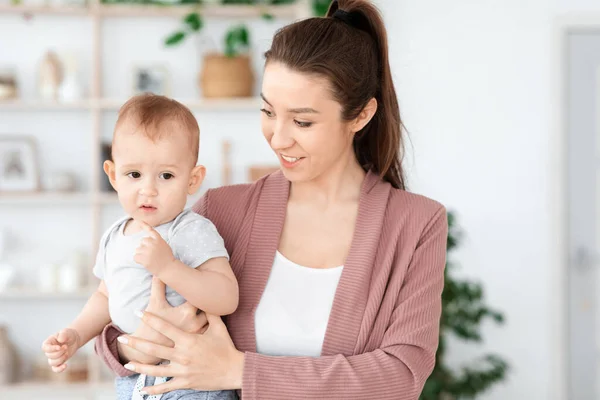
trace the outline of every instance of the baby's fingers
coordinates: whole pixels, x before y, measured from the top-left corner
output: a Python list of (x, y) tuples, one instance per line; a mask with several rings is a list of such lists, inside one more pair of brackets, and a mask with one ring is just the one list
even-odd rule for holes
[(48, 364), (53, 367), (59, 367), (65, 363), (67, 361), (68, 357), (65, 355), (62, 356), (62, 357), (55, 359), (48, 359)]
[(57, 367), (52, 367), (52, 371), (56, 373), (60, 373), (64, 371), (67, 367), (67, 364), (63, 364)]
[(53, 352), (46, 352), (45, 354), (48, 359), (57, 359), (65, 355), (66, 354), (66, 350), (59, 350), (61, 351)]
[(53, 352), (55, 352), (61, 350), (61, 346), (58, 342), (55, 337), (51, 337), (47, 339), (42, 343), (42, 351), (46, 353)]

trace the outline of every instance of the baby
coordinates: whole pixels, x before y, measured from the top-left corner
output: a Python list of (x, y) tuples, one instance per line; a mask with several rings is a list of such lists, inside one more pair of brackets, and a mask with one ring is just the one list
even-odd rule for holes
[[(223, 241), (212, 222), (190, 210), (184, 210), (187, 197), (198, 190), (205, 176), (205, 168), (197, 164), (199, 145), (199, 128), (195, 117), (184, 105), (162, 96), (146, 94), (131, 98), (120, 110), (113, 137), (112, 161), (104, 161), (104, 169), (127, 215), (114, 223), (104, 234), (101, 240), (93, 272), (101, 281), (97, 290), (90, 298), (80, 314), (69, 327), (46, 339), (42, 345), (53, 371), (62, 372), (67, 366), (66, 362), (81, 347), (100, 333), (110, 321), (128, 334), (134, 334), (140, 323), (134, 312), (148, 306), (153, 276), (167, 284), (166, 299), (173, 307), (187, 302), (209, 314), (226, 315), (234, 312), (238, 304), (238, 287)], [(167, 379), (142, 376), (118, 378), (116, 384), (118, 399), (144, 398), (139, 392), (142, 387), (163, 382)], [(189, 390), (178, 390), (163, 395), (161, 399), (238, 399), (234, 391), (210, 392), (210, 396), (206, 393)], [(136, 361), (154, 364), (162, 360), (144, 358), (140, 356)]]

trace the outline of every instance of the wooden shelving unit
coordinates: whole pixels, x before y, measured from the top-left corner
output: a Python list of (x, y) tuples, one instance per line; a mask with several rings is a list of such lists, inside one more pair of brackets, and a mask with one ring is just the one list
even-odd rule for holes
[[(0, 194), (0, 206), (83, 206), (91, 208), (93, 235), (90, 245), (91, 255), (95, 253), (101, 233), (101, 213), (106, 206), (119, 205), (115, 193), (107, 193), (100, 190), (102, 161), (100, 152), (102, 140), (102, 117), (104, 112), (113, 112), (119, 109), (126, 99), (103, 98), (102, 87), (103, 71), (102, 36), (104, 19), (150, 17), (178, 18), (196, 9), (206, 18), (222, 18), (247, 19), (258, 18), (267, 13), (276, 18), (289, 18), (300, 19), (312, 16), (310, 0), (297, 0), (295, 4), (271, 6), (237, 5), (211, 5), (203, 6), (102, 4), (99, 0), (90, 0), (86, 6), (49, 6), (0, 4), (0, 15), (24, 16), (28, 18), (39, 16), (65, 16), (91, 19), (91, 43), (92, 51), (90, 99), (70, 103), (58, 103), (33, 100), (0, 101), (0, 112), (36, 113), (41, 112), (86, 112), (91, 116), (92, 151), (89, 162), (89, 175), (90, 191), (79, 193), (59, 193), (41, 192), (30, 194), (12, 195)], [(69, 398), (86, 399), (112, 398), (96, 396), (101, 391), (111, 393), (112, 383), (101, 382), (101, 362), (96, 356), (88, 357), (89, 377), (87, 384), (22, 383), (0, 389), (0, 399), (35, 398), (29, 396), (41, 394), (56, 396), (64, 392)], [(218, 99), (198, 99), (178, 99), (194, 111), (227, 112), (259, 110), (260, 98)], [(90, 295), (92, 289), (71, 293), (39, 293), (24, 289), (0, 293), (0, 301), (20, 301), (81, 300)]]

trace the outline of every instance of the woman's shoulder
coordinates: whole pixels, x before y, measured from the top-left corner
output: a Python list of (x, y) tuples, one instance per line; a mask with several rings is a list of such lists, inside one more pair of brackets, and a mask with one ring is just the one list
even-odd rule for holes
[(390, 199), (388, 206), (389, 211), (397, 213), (404, 213), (428, 215), (435, 214), (443, 210), (445, 211), (445, 206), (437, 201), (424, 195), (413, 193), (401, 189), (391, 188)]
[(420, 235), (428, 231), (433, 227), (444, 226), (447, 224), (447, 212), (446, 208), (442, 203), (424, 195), (410, 192), (405, 190), (392, 188), (388, 200), (386, 215), (386, 220), (399, 222), (400, 229), (403, 231), (407, 229), (414, 233), (420, 232)]

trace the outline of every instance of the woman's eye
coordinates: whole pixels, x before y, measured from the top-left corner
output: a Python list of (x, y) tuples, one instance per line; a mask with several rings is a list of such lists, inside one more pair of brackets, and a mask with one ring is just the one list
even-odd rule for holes
[(273, 113), (272, 112), (268, 110), (263, 108), (262, 110), (261, 108), (261, 112), (262, 112), (269, 117), (272, 117), (273, 115)]
[(295, 121), (296, 125), (302, 128), (307, 128), (312, 126), (312, 123), (310, 122)]
[(169, 173), (161, 173), (160, 176), (161, 179), (168, 180), (173, 178), (174, 176), (173, 174)]
[(126, 175), (129, 177), (135, 179), (137, 179), (141, 177), (141, 174), (138, 172), (131, 172)]

